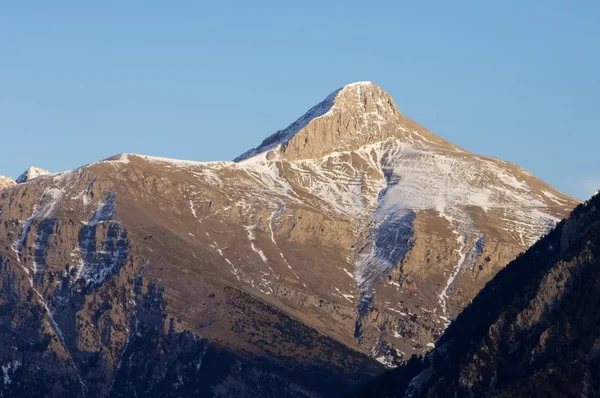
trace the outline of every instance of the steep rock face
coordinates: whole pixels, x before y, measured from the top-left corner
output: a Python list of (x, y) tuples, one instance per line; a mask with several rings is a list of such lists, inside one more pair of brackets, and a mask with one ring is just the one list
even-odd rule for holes
[(448, 149), (460, 149), (454, 145), (433, 134), (401, 114), (391, 97), (378, 86), (370, 82), (356, 82), (348, 85), (334, 92), (287, 128), (279, 131), (266, 139), (257, 147), (238, 157), (235, 161), (240, 161), (280, 146), (281, 152), (286, 160), (294, 160), (320, 158), (335, 152), (345, 152), (355, 150), (365, 145), (377, 143), (393, 138), (414, 143), (415, 139)]
[[(91, 396), (130, 396), (134, 393), (167, 396), (193, 394), (234, 396), (258, 385), (263, 389), (253, 391), (258, 396), (303, 396), (328, 395), (345, 391), (380, 372), (381, 365), (299, 321), (291, 308), (285, 312), (258, 293), (267, 290), (271, 278), (262, 274), (248, 286), (238, 284), (230, 264), (221, 262), (212, 248), (211, 228), (204, 228), (192, 215), (187, 198), (181, 197), (193, 175), (185, 175), (181, 181), (162, 169), (154, 170), (139, 159), (127, 163), (108, 161), (9, 188), (0, 194), (0, 209), (3, 222), (1, 264), (3, 325), (12, 325), (0, 332), (2, 366), (7, 369), (3, 391), (10, 395)], [(252, 260), (236, 260), (235, 267)], [(240, 258), (251, 257), (240, 248)]]
[(16, 179), (16, 183), (23, 183), (39, 177), (42, 176), (46, 175), (51, 174), (48, 170), (43, 169), (33, 166), (28, 169)]
[[(286, 129), (278, 132), (234, 162), (190, 162), (128, 154), (11, 187), (0, 192), (0, 242), (2, 298), (6, 310), (0, 355), (10, 380), (5, 392), (114, 396), (138, 394), (169, 394), (244, 395), (261, 385), (259, 396), (307, 396), (340, 394), (383, 371), (373, 357), (390, 366), (397, 360), (428, 351), (450, 321), (505, 264), (541, 236), (577, 203), (519, 167), (496, 159), (471, 154), (434, 135), (401, 114), (389, 96), (373, 83), (357, 83), (341, 88)], [(52, 385), (42, 382), (50, 375), (59, 381)]]
[(500, 397), (533, 396), (589, 397), (600, 395), (600, 317), (597, 310), (600, 300), (600, 196), (596, 195), (590, 201), (577, 207), (568, 219), (505, 268), (487, 285), (449, 328), (439, 341), (437, 347), (420, 362), (416, 360), (377, 379), (355, 396), (396, 396), (419, 397), (444, 396), (481, 396)]
[(576, 205), (577, 201), (558, 192), (520, 167), (497, 159), (472, 154), (440, 138), (401, 114), (388, 94), (369, 81), (349, 85), (333, 93), (286, 129), (279, 131), (237, 159), (239, 167), (259, 168), (273, 176), (272, 188), (280, 184), (279, 192), (313, 205), (337, 220), (348, 218), (354, 234), (337, 233), (351, 243), (351, 250), (345, 256), (348, 262), (343, 268), (353, 274), (357, 285), (348, 292), (337, 286), (346, 299), (352, 298), (356, 311), (354, 338), (367, 353), (367, 346), (383, 361), (390, 361), (390, 355), (404, 357), (427, 350), (457, 314), (498, 270), (533, 243)]

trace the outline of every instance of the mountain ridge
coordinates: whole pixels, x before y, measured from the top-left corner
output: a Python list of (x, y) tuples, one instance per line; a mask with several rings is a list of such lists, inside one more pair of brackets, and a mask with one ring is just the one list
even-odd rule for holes
[[(5, 303), (26, 308), (40, 321), (20, 322), (11, 311), (6, 312), (17, 333), (35, 336), (38, 342), (51, 341), (42, 351), (32, 347), (18, 353), (30, 361), (19, 368), (28, 381), (44, 356), (55, 357), (65, 382), (56, 386), (56, 395), (68, 382), (103, 396), (110, 395), (110, 384), (117, 379), (118, 391), (143, 393), (145, 388), (163, 388), (179, 383), (173, 374), (148, 371), (144, 364), (165, 361), (186, 375), (182, 388), (192, 393), (203, 376), (185, 364), (203, 360), (203, 352), (225, 351), (230, 359), (208, 385), (231, 394), (258, 382), (256, 378), (274, 381), (272, 395), (308, 396), (347, 391), (382, 371), (382, 364), (391, 367), (413, 355), (427, 352), (453, 319), (493, 275), (570, 211), (578, 203), (516, 165), (467, 152), (430, 133), (399, 113), (389, 96), (373, 84), (359, 84), (335, 92), (337, 107), (291, 126), (252, 155), (236, 162), (194, 162), (124, 153), (68, 172), (57, 173), (3, 190), (0, 200), (0, 281), (11, 287), (1, 294)], [(321, 371), (335, 378), (331, 385), (301, 384), (302, 379)], [(12, 346), (0, 346), (0, 360), (8, 367)], [(168, 359), (151, 354), (161, 344), (168, 344)], [(195, 358), (183, 360), (182, 347), (189, 347)], [(150, 347), (131, 349), (142, 345), (136, 333), (146, 337)], [(12, 341), (14, 334), (0, 331), (3, 340)], [(235, 361), (240, 360), (247, 372), (236, 370)], [(219, 366), (213, 355), (207, 366)], [(123, 372), (137, 375), (129, 381)], [(295, 368), (300, 378), (290, 377)]]
[[(337, 90), (286, 129), (277, 132), (270, 137), (285, 137), (286, 143), (271, 141), (266, 149), (236, 162), (195, 162), (128, 154), (113, 156), (112, 161), (127, 164), (136, 157), (146, 162), (184, 169), (203, 169), (193, 174), (207, 176), (207, 182), (218, 189), (228, 185), (229, 174), (245, 174), (264, 186), (274, 197), (261, 199), (262, 205), (275, 210), (287, 201), (301, 203), (309, 199), (314, 209), (325, 208), (327, 213), (358, 218), (357, 233), (352, 239), (372, 239), (402, 225), (406, 232), (396, 244), (402, 247), (389, 256), (378, 256), (381, 249), (377, 243), (364, 245), (356, 256), (355, 264), (343, 271), (352, 275), (359, 287), (358, 292), (339, 293), (344, 297), (359, 297), (358, 310), (359, 316), (355, 326), (355, 339), (368, 338), (371, 344), (379, 345), (377, 338), (365, 336), (362, 320), (373, 309), (371, 304), (377, 285), (387, 272), (392, 272), (394, 278), (403, 278), (402, 273), (393, 270), (414, 247), (413, 225), (416, 221), (415, 212), (433, 212), (438, 216), (426, 222), (437, 224), (436, 228), (449, 228), (454, 246), (460, 256), (450, 261), (454, 263), (444, 284), (432, 297), (443, 314), (427, 321), (440, 333), (445, 327), (433, 326), (440, 322), (447, 326), (456, 310), (449, 310), (448, 295), (467, 268), (485, 249), (485, 239), (505, 232), (489, 230), (488, 223), (480, 221), (482, 214), (472, 216), (468, 207), (480, 208), (484, 214), (496, 212), (510, 222), (505, 229), (518, 232), (512, 238), (524, 249), (546, 232), (559, 219), (543, 211), (568, 211), (575, 201), (536, 179), (530, 173), (516, 165), (496, 159), (472, 154), (460, 148), (446, 145), (444, 140), (433, 141), (401, 125), (397, 136), (388, 131), (380, 141), (342, 152), (333, 152), (320, 158), (287, 159), (285, 146), (296, 137), (300, 137), (315, 119), (313, 109), (320, 109), (317, 120), (331, 117), (332, 106), (324, 113), (322, 103), (330, 103), (340, 95), (350, 96), (352, 101), (338, 104), (340, 108), (352, 108), (363, 87), (379, 96), (388, 94), (371, 83), (360, 83)], [(371, 182), (362, 177), (360, 182), (348, 177), (348, 171), (365, 173), (354, 168), (355, 161), (366, 170)], [(533, 189), (524, 182), (529, 180), (535, 187), (537, 197), (526, 193)], [(308, 190), (309, 197), (298, 196), (297, 189)], [(379, 140), (382, 130), (377, 128), (371, 136)], [(253, 250), (265, 261), (266, 255), (253, 246)], [(404, 159), (395, 166), (385, 159)], [(361, 187), (361, 194), (357, 196), (353, 187), (358, 183)], [(334, 178), (327, 177), (330, 172), (341, 166)], [(297, 175), (301, 180), (289, 180), (290, 173)], [(537, 226), (524, 228), (537, 218)], [(482, 177), (481, 170), (490, 169), (487, 176)], [(301, 179), (310, 174), (314, 175), (308, 182)], [(375, 217), (371, 220), (363, 218), (372, 212)], [(489, 191), (490, 182), (498, 187)], [(513, 209), (520, 209), (518, 214), (510, 214)], [(273, 198), (280, 203), (271, 205)], [(292, 130), (293, 134), (280, 134)], [(281, 255), (284, 265), (288, 261)], [(243, 200), (238, 204), (248, 206)], [(516, 171), (520, 178), (512, 176)], [(426, 246), (417, 249), (427, 251)], [(433, 343), (433, 336), (427, 344)]]
[[(284, 157), (294, 160), (323, 156), (327, 153), (314, 147), (321, 146), (329, 152), (355, 149), (359, 146), (384, 140), (393, 136), (406, 136), (412, 142), (419, 140), (444, 146), (448, 149), (458, 150), (462, 149), (430, 132), (406, 117), (399, 111), (391, 96), (375, 84), (369, 81), (348, 84), (336, 90), (285, 129), (280, 130), (268, 137), (258, 146), (237, 157), (234, 161), (240, 161), (278, 147)], [(302, 135), (302, 130), (311, 129), (311, 124), (320, 123), (324, 120), (331, 122), (327, 126), (328, 133), (324, 136), (315, 135), (310, 132)], [(402, 122), (413, 129), (410, 133), (406, 128), (402, 131), (387, 131), (386, 126), (388, 119)], [(360, 137), (361, 133), (360, 129), (370, 129), (371, 125), (378, 126), (374, 134), (369, 134), (365, 137)], [(354, 142), (343, 142), (346, 137), (355, 138)], [(289, 155), (287, 149), (288, 145), (296, 148)], [(358, 125), (359, 118), (363, 125)], [(315, 126), (316, 130), (323, 127)]]
[(34, 166), (31, 166), (15, 180), (17, 184), (18, 183), (24, 183), (32, 180), (39, 177), (51, 174), (51, 172), (47, 170)]

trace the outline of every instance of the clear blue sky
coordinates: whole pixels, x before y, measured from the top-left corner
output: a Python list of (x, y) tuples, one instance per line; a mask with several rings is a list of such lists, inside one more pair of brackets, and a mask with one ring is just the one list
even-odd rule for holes
[(4, 1), (0, 6), (0, 173), (14, 177), (33, 164), (55, 171), (66, 170), (122, 152), (131, 152), (184, 159), (207, 160), (230, 159), (259, 143), (266, 136), (287, 125), (330, 92), (347, 83), (362, 80), (372, 80), (392, 95), (401, 111), (439, 135), (474, 152), (499, 157), (520, 164), (566, 193), (584, 198), (600, 187), (600, 1), (582, 1), (479, 1), (381, 1), (370, 4), (363, 1), (210, 1), (100, 1)]

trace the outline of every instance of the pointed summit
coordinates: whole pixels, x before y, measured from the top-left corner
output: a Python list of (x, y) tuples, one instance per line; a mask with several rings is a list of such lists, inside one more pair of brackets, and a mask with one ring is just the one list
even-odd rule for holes
[(290, 160), (320, 157), (338, 151), (353, 150), (365, 145), (384, 141), (391, 138), (399, 138), (418, 147), (431, 146), (445, 147), (447, 149), (455, 150), (459, 148), (435, 135), (403, 115), (398, 109), (391, 96), (377, 85), (368, 81), (349, 84), (335, 91), (286, 128), (278, 131), (264, 140), (259, 146), (248, 151), (234, 160), (241, 161), (262, 153), (274, 150), (279, 151), (281, 156)]
[(33, 166), (32, 166), (17, 178), (16, 183), (24, 183), (44, 175), (51, 174), (50, 171)]

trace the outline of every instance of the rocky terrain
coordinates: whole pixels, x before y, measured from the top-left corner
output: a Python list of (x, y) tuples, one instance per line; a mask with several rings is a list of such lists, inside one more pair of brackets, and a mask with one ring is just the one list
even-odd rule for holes
[(15, 180), (17, 184), (18, 183), (23, 183), (45, 175), (51, 174), (48, 170), (42, 169), (38, 167), (33, 166), (29, 168)]
[(0, 175), (0, 190), (13, 185), (19, 183), (23, 183), (34, 179), (38, 177), (46, 175), (51, 174), (49, 171), (36, 167), (30, 167), (15, 180), (12, 179), (12, 178)]
[(412, 397), (464, 396), (483, 397), (584, 397), (600, 396), (600, 316), (597, 309), (600, 302), (600, 195), (595, 195), (592, 199), (576, 208), (569, 218), (496, 275), (450, 326), (434, 350), (421, 361), (413, 359), (407, 365), (385, 374), (354, 396)]
[(16, 182), (12, 179), (8, 177), (1, 175), (0, 176), (0, 189), (2, 189), (15, 184)]
[(296, 121), (232, 162), (196, 162), (123, 154), (67, 172), (27, 177), (26, 181), (0, 190), (0, 361), (4, 377), (0, 392), (6, 396), (116, 396), (149, 395), (176, 396), (198, 394), (221, 396), (327, 396), (343, 394), (413, 355), (428, 352), (451, 322), (486, 283), (511, 260), (554, 227), (578, 203), (519, 167), (497, 159), (473, 154), (438, 137), (400, 113), (390, 96), (371, 82), (361, 82), (339, 89)]

